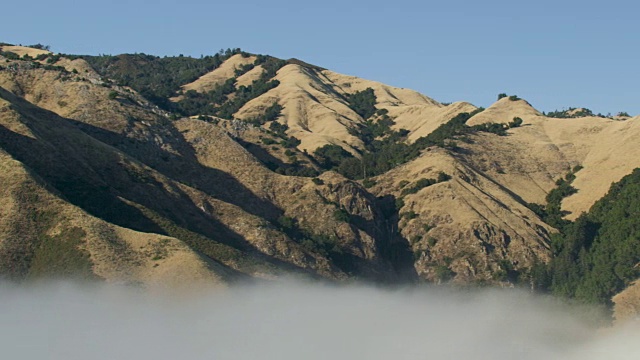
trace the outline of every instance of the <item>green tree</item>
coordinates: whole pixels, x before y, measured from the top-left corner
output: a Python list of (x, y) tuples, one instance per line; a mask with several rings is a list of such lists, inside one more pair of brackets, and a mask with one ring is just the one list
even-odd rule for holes
[(372, 88), (368, 88), (364, 90), (356, 92), (357, 93), (347, 95), (347, 99), (351, 108), (365, 120), (371, 117), (376, 111), (375, 105), (377, 100)]
[(337, 167), (346, 159), (353, 158), (351, 154), (338, 145), (329, 144), (321, 147), (315, 150), (314, 154), (324, 168), (333, 169)]
[(445, 282), (450, 280), (454, 278), (456, 274), (455, 272), (451, 270), (448, 266), (444, 265), (439, 265), (435, 267), (435, 272), (436, 278), (440, 281)]
[[(640, 225), (640, 169), (635, 169), (632, 174), (626, 176), (620, 181), (612, 185), (608, 193), (594, 204), (587, 214), (564, 226), (561, 233), (553, 236), (553, 245), (554, 256), (549, 267), (551, 276), (551, 290), (556, 294), (576, 298), (583, 301), (594, 303), (609, 304), (612, 296), (640, 277)], [(566, 184), (566, 179), (558, 183)]]
[(342, 209), (336, 209), (333, 214), (335, 220), (337, 221), (349, 223), (351, 219), (351, 217), (350, 215), (346, 210)]
[(523, 121), (520, 117), (514, 117), (512, 122), (509, 123), (509, 127), (512, 128), (520, 127), (522, 125)]
[(441, 171), (438, 174), (437, 181), (438, 183), (447, 181), (451, 179), (451, 176)]

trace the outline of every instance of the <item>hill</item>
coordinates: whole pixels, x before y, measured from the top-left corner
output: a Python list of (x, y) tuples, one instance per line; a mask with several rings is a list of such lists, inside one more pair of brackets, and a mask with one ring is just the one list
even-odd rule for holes
[[(162, 58), (143, 54), (108, 56), (74, 56), (4, 45), (0, 57), (0, 147), (4, 179), (2, 230), (2, 274), (20, 279), (61, 266), (65, 273), (75, 272), (104, 279), (148, 284), (178, 282), (205, 279), (222, 283), (293, 275), (338, 281), (360, 279), (378, 282), (424, 281), (545, 287), (540, 273), (556, 271), (559, 257), (582, 213), (599, 223), (612, 215), (591, 215), (612, 185), (640, 167), (638, 118), (607, 118), (573, 110), (570, 117), (549, 117), (518, 97), (503, 97), (485, 110), (463, 101), (445, 105), (419, 93), (333, 72), (295, 59), (287, 61), (232, 49), (198, 59), (183, 56)], [(40, 259), (38, 250), (71, 253), (68, 267)], [(601, 303), (623, 289), (637, 275), (632, 275), (596, 297)], [(54, 214), (54, 226), (39, 218), (37, 209)], [(14, 225), (27, 220), (34, 224), (33, 231)], [(18, 246), (15, 236), (29, 239)]]

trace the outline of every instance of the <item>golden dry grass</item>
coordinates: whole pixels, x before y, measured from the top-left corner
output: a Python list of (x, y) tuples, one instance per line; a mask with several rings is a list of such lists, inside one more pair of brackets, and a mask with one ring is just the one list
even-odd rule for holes
[[(185, 85), (181, 88), (185, 91), (192, 90), (199, 92), (207, 92), (213, 90), (218, 85), (233, 77), (236, 69), (243, 65), (253, 64), (256, 60), (255, 56), (244, 57), (240, 54), (236, 54), (227, 60), (218, 68), (202, 76), (193, 82)], [(255, 72), (251, 75), (247, 77), (255, 76)]]
[[(258, 143), (263, 130), (224, 120), (219, 126), (191, 118), (169, 122), (162, 112), (133, 91), (115, 86), (108, 88), (101, 85), (100, 77), (82, 60), (62, 59), (56, 64), (79, 72), (70, 79), (53, 70), (35, 69), (14, 73), (0, 71), (0, 86), (42, 108), (0, 99), (0, 123), (12, 137), (17, 135), (57, 152), (57, 167), (27, 167), (10, 153), (0, 151), (0, 171), (4, 171), (1, 215), (7, 225), (24, 214), (16, 212), (26, 204), (8, 193), (28, 182), (60, 220), (46, 235), (54, 238), (70, 227), (84, 230), (83, 249), (91, 255), (93, 273), (110, 281), (140, 282), (150, 286), (199, 281), (221, 283), (240, 273), (272, 279), (288, 272), (314, 274), (337, 280), (349, 277), (327, 257), (307, 249), (277, 226), (279, 217), (294, 217), (304, 230), (336, 238), (341, 250), (366, 264), (362, 274), (390, 271), (380, 252), (381, 228), (397, 226), (382, 216), (375, 197), (336, 173), (325, 172), (319, 183), (306, 178), (279, 175), (269, 170), (236, 140)], [(375, 178), (376, 184), (370, 191), (377, 196), (402, 197), (402, 186), (424, 178), (435, 178), (440, 171), (453, 176), (452, 180), (431, 186), (406, 196), (400, 214), (415, 212), (415, 218), (403, 217), (397, 225), (416, 256), (415, 269), (424, 278), (437, 280), (437, 269), (445, 264), (457, 274), (457, 281), (496, 280), (506, 261), (518, 269), (526, 269), (537, 258), (545, 261), (549, 258), (548, 234), (554, 231), (525, 206), (526, 202), (543, 203), (556, 180), (578, 164), (583, 166), (573, 184), (580, 191), (563, 202), (563, 208), (572, 212), (571, 218), (586, 210), (616, 181), (640, 165), (639, 118), (622, 121), (598, 118), (548, 119), (524, 101), (504, 98), (471, 119), (469, 125), (491, 122), (509, 123), (517, 116), (525, 120), (521, 127), (509, 130), (506, 137), (483, 133), (470, 136), (470, 143), (459, 141), (460, 151), (454, 152), (433, 148), (411, 161)], [(409, 129), (409, 142), (426, 135), (461, 112), (473, 112), (476, 107), (463, 101), (446, 106), (416, 92), (344, 75), (289, 64), (278, 71), (279, 86), (246, 104), (235, 116), (242, 119), (254, 118), (275, 102), (285, 107), (278, 121), (289, 126), (288, 134), (302, 140), (301, 148), (310, 152), (326, 144), (337, 144), (354, 153), (364, 145), (347, 130), (364, 120), (344, 101), (347, 94), (372, 88), (378, 100), (377, 108), (387, 109), (396, 122), (395, 129)], [(48, 188), (45, 179), (50, 169), (62, 169), (61, 163), (84, 164), (75, 170), (97, 182), (108, 183), (121, 201), (142, 212), (171, 236), (135, 230), (101, 219)], [(255, 61), (237, 54), (217, 69), (184, 87), (202, 92), (233, 76), (236, 67)], [(357, 226), (335, 218), (337, 209), (345, 209), (368, 226)], [(260, 65), (237, 79), (237, 86), (249, 84), (263, 72)], [(58, 118), (41, 110), (46, 109), (72, 121)]]
[(637, 281), (629, 286), (629, 287), (620, 293), (613, 297), (614, 309), (614, 317), (618, 323), (622, 324), (627, 321), (636, 321), (640, 315), (640, 281)]
[(498, 122), (507, 123), (517, 116), (524, 120), (523, 126), (509, 131), (509, 135), (501, 138), (493, 137), (483, 137), (480, 145), (470, 147), (477, 156), (471, 156), (475, 166), (489, 168), (493, 165), (501, 170), (502, 174), (494, 169), (493, 174), (497, 181), (529, 202), (545, 203), (544, 195), (555, 186), (554, 181), (568, 173), (571, 168), (577, 165), (583, 166), (572, 185), (579, 191), (562, 202), (563, 209), (571, 212), (568, 219), (574, 219), (582, 212), (587, 211), (595, 201), (604, 196), (612, 183), (617, 181), (640, 165), (640, 149), (635, 141), (640, 135), (640, 122), (632, 120), (621, 121), (604, 118), (590, 117), (567, 119), (546, 118), (523, 100), (514, 101), (504, 98), (468, 121), (470, 125), (488, 122)]
[(27, 55), (34, 58), (39, 55), (44, 54), (51, 54), (51, 52), (46, 50), (37, 49), (28, 47), (20, 46), (16, 46), (6, 45), (0, 47), (1, 50), (7, 52), (12, 52), (16, 54), (21, 57)]

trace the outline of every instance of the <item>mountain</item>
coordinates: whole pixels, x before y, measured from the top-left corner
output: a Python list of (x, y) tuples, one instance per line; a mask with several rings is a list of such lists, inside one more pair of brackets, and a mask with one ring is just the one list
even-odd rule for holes
[(391, 283), (418, 281), (540, 286), (539, 271), (559, 255), (556, 243), (579, 216), (607, 194), (611, 186), (640, 166), (639, 118), (605, 118), (584, 110), (544, 115), (518, 96), (503, 96), (486, 110), (465, 102), (442, 104), (417, 92), (340, 74), (295, 59), (283, 60), (233, 49), (199, 59), (129, 54), (114, 56), (78, 56), (54, 54), (43, 49), (4, 45), (0, 51), (0, 143), (4, 208), (0, 222), (1, 273), (16, 279), (77, 273), (90, 277), (149, 285), (203, 281), (223, 283), (294, 276), (340, 281), (351, 279)]
[[(390, 264), (381, 254), (386, 238), (376, 199), (349, 181), (327, 173), (325, 185), (317, 185), (310, 178), (288, 177), (271, 172), (220, 127), (202, 121), (187, 119), (170, 122), (164, 112), (127, 88), (116, 86), (107, 87), (97, 74), (89, 70), (81, 76), (71, 77), (74, 72), (60, 69), (34, 68), (31, 62), (18, 61), (2, 73), (0, 95), (4, 105), (1, 118), (3, 149), (41, 179), (45, 188), (50, 188), (55, 196), (111, 224), (145, 233), (177, 237), (191, 250), (225, 270), (231, 278), (256, 277), (268, 278), (293, 273), (337, 279), (348, 278), (347, 272), (356, 272), (359, 276), (383, 279), (394, 276)], [(341, 205), (366, 225), (365, 229), (335, 219), (333, 213)], [(32, 255), (26, 254), (20, 271), (10, 274), (18, 278), (30, 276)], [(161, 268), (164, 255), (150, 254), (148, 261)], [(112, 276), (128, 282), (128, 270), (123, 268), (124, 273)], [(66, 66), (87, 65), (83, 60), (75, 59)], [(328, 257), (349, 264), (338, 268)], [(33, 248), (39, 246), (36, 238), (28, 247)], [(95, 270), (97, 276), (112, 278)], [(105, 255), (91, 254), (91, 260)], [(246, 132), (256, 131), (246, 125)]]

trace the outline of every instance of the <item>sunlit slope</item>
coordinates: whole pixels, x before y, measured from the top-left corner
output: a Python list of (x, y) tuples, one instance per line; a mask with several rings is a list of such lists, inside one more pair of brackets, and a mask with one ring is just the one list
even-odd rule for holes
[(521, 127), (509, 130), (509, 136), (499, 138), (486, 136), (477, 144), (470, 146), (474, 151), (468, 158), (476, 167), (484, 169), (501, 184), (529, 202), (544, 203), (544, 195), (555, 186), (554, 181), (568, 173), (574, 166), (579, 165), (584, 168), (577, 173), (573, 186), (578, 189), (577, 193), (565, 199), (562, 205), (563, 209), (571, 213), (566, 217), (573, 220), (582, 212), (587, 211), (595, 201), (604, 196), (612, 183), (618, 181), (640, 165), (640, 148), (637, 144), (637, 140), (640, 135), (640, 123), (635, 119), (621, 121), (598, 117), (591, 117), (564, 119), (550, 118), (544, 116), (523, 100), (512, 101), (507, 98), (503, 98), (483, 112), (470, 119), (469, 124), (492, 122), (507, 123), (513, 121), (513, 117), (520, 117), (524, 122)]
[[(41, 136), (28, 145), (11, 147), (11, 152), (24, 158), (55, 187), (70, 186), (62, 191), (72, 203), (109, 222), (146, 232), (169, 233), (181, 239), (191, 247), (239, 272), (254, 276), (272, 277), (287, 273), (315, 274), (330, 278), (344, 278), (346, 274), (327, 258), (328, 249), (351, 259), (350, 271), (374, 277), (393, 277), (386, 260), (380, 255), (379, 242), (384, 241), (382, 231), (365, 231), (362, 226), (335, 219), (334, 214), (340, 207), (374, 223), (381, 221), (374, 199), (356, 185), (338, 176), (327, 185), (314, 184), (311, 179), (281, 176), (270, 171), (219, 127), (195, 120), (170, 123), (162, 112), (135, 93), (117, 86), (108, 87), (86, 80), (64, 81), (56, 70), (26, 69), (19, 73), (0, 73), (0, 82), (14, 93), (2, 89), (2, 96), (14, 109), (15, 119), (6, 123), (6, 140), (27, 141), (14, 133), (14, 128), (37, 128)], [(60, 118), (23, 100), (15, 93), (69, 118)], [(279, 218), (292, 218), (295, 229), (285, 228)], [(332, 243), (313, 244), (320, 240)], [(76, 180), (84, 186), (72, 185)]]
[[(192, 83), (187, 84), (182, 87), (184, 91), (192, 90), (200, 92), (206, 92), (212, 90), (218, 85), (235, 76), (235, 71), (244, 65), (254, 64), (256, 56), (248, 56), (246, 57), (240, 54), (237, 54), (228, 59), (218, 68), (202, 76)], [(243, 79), (244, 84), (247, 80)], [(255, 72), (259, 72), (258, 68)]]
[(461, 112), (476, 110), (473, 105), (466, 103), (456, 103), (449, 106), (445, 106), (413, 90), (397, 88), (376, 82), (340, 74), (327, 70), (321, 70), (294, 64), (290, 64), (279, 70), (275, 79), (281, 83), (275, 88), (247, 103), (235, 116), (242, 119), (247, 119), (257, 116), (275, 102), (284, 107), (279, 121), (289, 126), (289, 134), (302, 140), (300, 147), (311, 152), (321, 146), (328, 144), (335, 144), (347, 148), (362, 148), (362, 143), (350, 133), (349, 129), (365, 121), (349, 105), (347, 98), (350, 94), (372, 88), (376, 97), (376, 108), (388, 110), (396, 123), (394, 127), (398, 129), (404, 128), (410, 131), (409, 139), (414, 140), (429, 133), (438, 126)]

